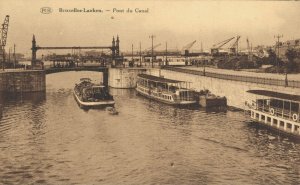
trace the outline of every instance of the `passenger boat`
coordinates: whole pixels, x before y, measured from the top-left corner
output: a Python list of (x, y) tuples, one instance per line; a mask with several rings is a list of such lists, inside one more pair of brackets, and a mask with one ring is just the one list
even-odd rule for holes
[(115, 103), (113, 98), (114, 97), (109, 94), (108, 89), (104, 85), (100, 85), (92, 83), (91, 79), (87, 78), (80, 78), (80, 83), (75, 85), (73, 94), (77, 102), (81, 108), (89, 108), (102, 107), (108, 105), (114, 105)]
[(145, 74), (139, 74), (137, 77), (137, 85), (136, 89), (138, 93), (149, 98), (165, 103), (169, 104), (178, 105), (184, 105), (195, 104), (197, 103), (195, 95), (195, 91), (188, 89), (188, 83), (186, 82), (169, 79)]
[(294, 95), (264, 90), (250, 90), (246, 91), (255, 97), (255, 98), (249, 102), (245, 102), (248, 106), (251, 113), (251, 119), (257, 122), (267, 126), (283, 132), (300, 138), (300, 121), (299, 117), (300, 111), (300, 95)]

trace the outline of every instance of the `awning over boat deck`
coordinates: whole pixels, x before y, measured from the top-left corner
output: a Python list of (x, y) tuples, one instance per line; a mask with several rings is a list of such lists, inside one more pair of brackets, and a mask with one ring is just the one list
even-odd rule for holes
[(295, 95), (283, 93), (276, 92), (272, 91), (264, 90), (248, 90), (247, 92), (258, 95), (266, 96), (274, 98), (279, 99), (290, 101), (293, 101), (300, 102), (300, 97), (299, 95)]
[(159, 77), (151, 75), (143, 74), (139, 74), (138, 77), (144, 78), (144, 79), (156, 82), (165, 83), (181, 83), (185, 81), (181, 81), (169, 79), (161, 77)]

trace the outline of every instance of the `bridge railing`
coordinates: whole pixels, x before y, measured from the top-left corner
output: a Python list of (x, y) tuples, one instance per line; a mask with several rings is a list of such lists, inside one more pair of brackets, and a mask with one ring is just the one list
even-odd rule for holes
[(166, 66), (161, 69), (164, 69), (179, 72), (196, 75), (203, 76), (211, 77), (221, 79), (234, 81), (238, 81), (252, 83), (269, 85), (280, 86), (296, 88), (300, 88), (300, 81), (288, 80), (288, 81), (277, 79), (268, 78), (256, 77), (247, 76), (235, 75), (223, 74), (211, 72), (207, 72), (195, 70), (179, 68), (168, 66)]

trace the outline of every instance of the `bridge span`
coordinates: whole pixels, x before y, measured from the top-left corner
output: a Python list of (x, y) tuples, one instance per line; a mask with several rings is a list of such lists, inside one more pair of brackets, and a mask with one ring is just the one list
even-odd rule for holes
[(50, 68), (44, 69), (45, 73), (45, 74), (49, 74), (61, 72), (74, 71), (89, 71), (102, 72), (104, 73), (108, 71), (108, 67), (103, 67), (87, 66), (80, 66), (80, 67), (64, 68)]
[(103, 84), (106, 86), (108, 86), (108, 77), (109, 79), (108, 72), (109, 71), (108, 67), (104, 67), (90, 66), (78, 66), (80, 67), (64, 68), (50, 68), (44, 69), (45, 75), (47, 74), (51, 74), (55, 73), (71, 71), (89, 71), (102, 72), (103, 74)]
[(79, 66), (81, 67), (63, 68), (49, 68), (42, 70), (34, 70), (26, 69), (28, 70), (23, 69), (15, 70), (8, 70), (0, 72), (0, 92), (12, 93), (35, 92), (45, 91), (46, 89), (46, 75), (55, 73), (71, 71), (89, 71), (102, 72), (103, 76), (103, 84), (107, 86), (108, 86), (108, 77), (109, 79), (108, 72), (109, 71), (108, 67), (86, 66)]

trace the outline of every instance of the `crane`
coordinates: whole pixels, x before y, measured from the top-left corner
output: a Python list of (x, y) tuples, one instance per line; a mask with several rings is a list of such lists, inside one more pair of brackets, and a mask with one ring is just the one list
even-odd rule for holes
[(196, 42), (196, 40), (192, 42), (183, 47), (182, 50), (184, 52), (185, 56), (188, 56), (189, 52), (189, 50)]
[(251, 61), (252, 61), (253, 57), (252, 52), (252, 44), (250, 49), (250, 44), (248, 39), (247, 37), (247, 41), (246, 39), (247, 43), (248, 56), (248, 60)]
[(238, 43), (241, 36), (237, 36), (236, 40), (231, 46), (229, 49), (230, 49), (230, 52), (237, 55), (238, 53)]
[(8, 30), (9, 20), (9, 15), (6, 15), (5, 20), (4, 18), (4, 23), (2, 24), (1, 35), (1, 52), (0, 52), (3, 56), (2, 57), (3, 59), (2, 64), (2, 68), (4, 71), (5, 59), (5, 49), (7, 37)]
[(196, 42), (196, 40), (192, 42), (183, 47), (182, 50), (189, 50)]
[(250, 52), (250, 46), (248, 38), (246, 39), (247, 43), (247, 48), (249, 54)]
[[(145, 49), (143, 53), (147, 55), (148, 54), (151, 52), (152, 48), (152, 47)], [(161, 43), (157, 44), (153, 46), (153, 50), (161, 45)]]
[(212, 55), (218, 55), (219, 51), (220, 48), (235, 38), (236, 37), (232, 37), (232, 38), (225, 40), (213, 45), (213, 48), (212, 46), (211, 51)]
[[(155, 45), (154, 44), (153, 49), (154, 49), (160, 46), (162, 44), (160, 43)], [(153, 48), (151, 47), (146, 49), (145, 48), (145, 52), (149, 51)]]

